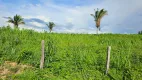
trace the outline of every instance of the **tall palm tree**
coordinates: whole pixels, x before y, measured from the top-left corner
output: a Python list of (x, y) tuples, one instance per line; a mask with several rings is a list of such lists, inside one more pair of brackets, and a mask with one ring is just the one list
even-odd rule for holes
[(93, 16), (95, 20), (94, 20), (96, 24), (97, 29), (97, 33), (98, 35), (98, 31), (100, 30), (100, 23), (102, 18), (106, 15), (107, 15), (107, 11), (103, 9), (99, 10), (98, 7), (96, 12), (95, 10), (95, 14), (91, 14), (91, 16)]
[(50, 33), (52, 30), (54, 26), (55, 28), (55, 26), (54, 22), (48, 22), (50, 23), (46, 24), (48, 26)]
[(25, 24), (24, 20), (21, 16), (16, 14), (13, 18), (9, 17), (8, 16), (8, 21), (7, 22), (14, 24), (14, 27), (17, 28), (18, 28), (19, 24)]

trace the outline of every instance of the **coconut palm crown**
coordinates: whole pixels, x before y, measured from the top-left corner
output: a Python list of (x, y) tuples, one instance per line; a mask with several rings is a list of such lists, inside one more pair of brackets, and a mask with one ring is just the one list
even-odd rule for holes
[(96, 9), (95, 14), (91, 14), (91, 16), (93, 16), (95, 20), (94, 20), (96, 24), (97, 29), (97, 33), (98, 35), (98, 31), (100, 30), (100, 23), (102, 18), (106, 15), (107, 15), (107, 11), (103, 9), (99, 10), (97, 7), (97, 11)]
[(16, 14), (13, 18), (9, 17), (8, 16), (8, 21), (7, 22), (14, 24), (14, 27), (17, 28), (18, 28), (19, 24), (25, 24), (24, 20), (21, 16)]
[(50, 33), (52, 30), (54, 26), (55, 28), (55, 26), (54, 22), (48, 22), (50, 23), (46, 24), (48, 26)]

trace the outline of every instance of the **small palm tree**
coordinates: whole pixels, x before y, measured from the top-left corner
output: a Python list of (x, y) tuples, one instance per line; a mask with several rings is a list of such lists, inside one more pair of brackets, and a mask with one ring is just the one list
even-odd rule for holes
[(18, 28), (19, 24), (25, 24), (25, 23), (22, 17), (21, 16), (16, 14), (13, 18), (9, 17), (8, 16), (8, 21), (7, 22), (14, 24), (14, 27), (17, 28)]
[(98, 8), (96, 12), (95, 10), (95, 14), (91, 14), (91, 16), (93, 16), (95, 20), (97, 29), (97, 33), (98, 35), (98, 31), (100, 30), (100, 24), (101, 20), (107, 13), (107, 11), (103, 9), (99, 10)]
[(55, 24), (52, 22), (47, 23), (49, 24), (45, 24), (48, 26), (50, 33), (52, 30), (54, 26), (55, 28)]

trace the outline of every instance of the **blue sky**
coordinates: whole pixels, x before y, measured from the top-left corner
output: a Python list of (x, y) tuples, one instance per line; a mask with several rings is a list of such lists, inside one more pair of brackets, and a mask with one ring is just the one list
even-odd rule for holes
[(53, 30), (55, 32), (77, 33), (96, 33), (96, 29), (93, 17), (90, 16), (90, 14), (94, 13), (94, 9), (101, 8), (99, 9), (103, 8), (107, 10), (108, 11), (108, 15), (107, 15), (102, 19), (101, 24), (101, 29), (100, 33), (136, 33), (141, 30), (142, 30), (142, 0), (0, 0), (0, 26), (8, 25), (9, 24), (5, 22), (8, 21), (2, 17), (8, 17), (8, 16), (12, 17), (16, 14), (17, 14), (21, 15), (24, 19), (26, 23), (26, 25), (21, 25), (19, 26), (20, 28), (33, 29), (37, 31), (41, 31), (48, 30), (47, 26), (45, 24), (51, 21), (55, 22), (56, 26)]

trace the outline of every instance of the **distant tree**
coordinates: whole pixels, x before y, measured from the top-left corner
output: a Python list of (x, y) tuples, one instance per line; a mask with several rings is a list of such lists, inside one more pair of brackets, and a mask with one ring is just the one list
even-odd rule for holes
[(54, 26), (55, 28), (55, 24), (52, 22), (47, 23), (49, 24), (45, 24), (48, 26), (50, 33), (52, 30)]
[(9, 17), (8, 16), (8, 21), (7, 22), (14, 24), (14, 28), (18, 28), (19, 24), (25, 24), (25, 23), (22, 17), (21, 16), (16, 14), (13, 18)]
[(106, 15), (107, 15), (107, 11), (103, 9), (99, 10), (98, 7), (96, 12), (95, 10), (95, 14), (91, 14), (91, 16), (93, 16), (95, 20), (94, 20), (96, 24), (97, 29), (97, 33), (98, 35), (98, 31), (100, 30), (100, 23), (102, 18)]
[(139, 31), (138, 34), (142, 34), (142, 31)]

